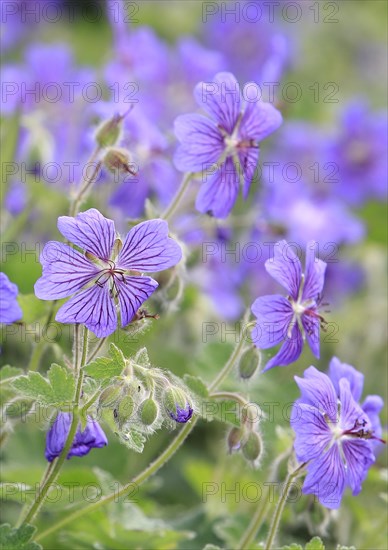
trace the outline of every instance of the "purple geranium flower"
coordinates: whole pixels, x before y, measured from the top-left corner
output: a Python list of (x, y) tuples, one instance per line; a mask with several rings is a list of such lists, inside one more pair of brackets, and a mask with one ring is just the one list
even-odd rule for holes
[[(92, 420), (88, 417), (85, 429), (81, 432), (81, 425), (79, 425), (71, 447), (66, 459), (70, 459), (73, 456), (83, 456), (89, 453), (92, 448), (100, 448), (108, 444), (106, 436), (98, 422)], [(47, 434), (46, 441), (45, 457), (50, 462), (60, 455), (65, 445), (69, 432), (72, 420), (72, 413), (59, 412), (53, 424)]]
[(4, 273), (0, 272), (0, 323), (10, 324), (22, 318), (22, 311), (17, 301), (18, 289), (17, 285), (11, 282), (7, 276)]
[(244, 199), (248, 194), (250, 185), (256, 169), (259, 156), (259, 143), (279, 127), (282, 121), (281, 115), (271, 104), (258, 101), (260, 93), (256, 84), (250, 83), (245, 86), (242, 94), (235, 76), (229, 73), (218, 73), (211, 82), (201, 82), (195, 87), (194, 95), (197, 102), (212, 118), (197, 114), (190, 114), (177, 117), (175, 124), (175, 132), (181, 143), (175, 154), (175, 164), (179, 170), (191, 172), (202, 172), (206, 181), (202, 186), (196, 200), (196, 207), (200, 212), (208, 213), (220, 218), (227, 218), (237, 198), (240, 184), (242, 184)]
[(354, 398), (354, 391), (358, 392), (360, 380), (354, 385), (355, 378), (348, 380), (346, 371), (348, 366), (340, 364), (337, 359), (330, 366), (330, 377), (335, 379), (335, 384), (330, 378), (313, 367), (309, 367), (304, 374), (304, 378), (294, 377), (302, 393), (300, 400), (295, 403), (291, 418), (291, 424), (296, 434), (294, 446), (298, 461), (307, 463), (307, 474), (302, 491), (307, 494), (315, 494), (324, 506), (334, 509), (339, 507), (342, 496), (347, 486), (351, 488), (354, 496), (360, 492), (362, 483), (375, 459), (372, 442), (376, 437), (373, 432), (373, 425), (367, 412), (361, 408)]
[(172, 419), (178, 423), (185, 423), (189, 421), (192, 416), (193, 412), (192, 406), (188, 403), (187, 403), (185, 408), (181, 408), (181, 407), (177, 405), (175, 411), (170, 411), (169, 413)]
[(63, 323), (82, 323), (98, 337), (108, 336), (117, 329), (117, 315), (116, 308), (119, 307), (122, 328), (129, 324), (142, 304), (157, 289), (158, 283), (150, 277), (142, 276), (142, 272), (156, 272), (172, 267), (180, 261), (182, 253), (178, 244), (168, 236), (168, 226), (165, 221), (157, 219), (143, 222), (131, 229), (123, 242), (116, 236), (114, 222), (104, 217), (95, 209), (91, 209), (72, 218), (65, 216), (58, 218), (58, 228), (65, 238), (84, 250), (84, 253), (59, 242), (48, 242), (42, 252), (40, 260), (43, 266), (43, 276), (35, 283), (35, 292), (38, 298), (46, 300), (55, 300), (75, 295), (57, 311), (56, 320)]
[(290, 364), (300, 356), (305, 338), (315, 356), (319, 359), (320, 337), (320, 327), (324, 320), (318, 313), (324, 281), (326, 263), (315, 257), (315, 245), (313, 241), (307, 244), (306, 253), (306, 269), (303, 275), (300, 260), (284, 239), (275, 245), (274, 257), (265, 262), (265, 268), (270, 275), (288, 291), (288, 296), (272, 295), (259, 297), (252, 305), (252, 311), (257, 318), (257, 323), (252, 335), (255, 345), (260, 348), (265, 349), (270, 348), (284, 341), (278, 353), (268, 361), (264, 371), (278, 365), (283, 366)]

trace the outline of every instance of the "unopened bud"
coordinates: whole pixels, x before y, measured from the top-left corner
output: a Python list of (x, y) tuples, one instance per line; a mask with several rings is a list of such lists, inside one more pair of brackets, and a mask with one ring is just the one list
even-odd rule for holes
[(227, 442), (229, 453), (231, 453), (240, 449), (241, 448), (242, 440), (243, 440), (245, 436), (245, 432), (244, 428), (241, 428), (233, 427), (230, 431), (227, 437)]
[(108, 147), (116, 144), (120, 137), (123, 117), (123, 116), (116, 114), (111, 118), (103, 122), (102, 123), (97, 130), (95, 136), (97, 142), (100, 147)]
[(155, 421), (157, 417), (158, 413), (158, 407), (156, 402), (152, 398), (148, 398), (141, 403), (140, 408), (140, 416), (141, 420), (144, 424), (148, 426), (152, 425)]
[(102, 391), (102, 392), (99, 399), (99, 406), (102, 407), (111, 407), (118, 399), (121, 392), (122, 391), (120, 387), (116, 386), (110, 386)]
[(260, 366), (261, 360), (261, 355), (259, 350), (255, 347), (252, 347), (245, 351), (242, 355), (239, 362), (238, 367), (239, 374), (241, 378), (246, 380), (251, 378), (258, 370)]
[(176, 386), (171, 386), (164, 392), (163, 402), (168, 415), (174, 420), (179, 423), (186, 423), (192, 416), (193, 410), (188, 397), (184, 391), (180, 388)]
[(103, 159), (103, 162), (107, 169), (114, 173), (120, 172), (124, 172), (135, 176), (136, 174), (135, 166), (130, 162), (130, 158), (129, 153), (124, 149), (120, 148), (116, 148), (111, 147), (107, 151)]
[(253, 462), (257, 460), (260, 457), (262, 449), (262, 443), (260, 435), (256, 431), (251, 431), (247, 439), (242, 446), (242, 452), (244, 456), (248, 461)]
[(117, 412), (117, 419), (120, 427), (122, 426), (129, 420), (133, 413), (135, 406), (134, 401), (130, 395), (127, 395), (121, 399), (116, 410)]

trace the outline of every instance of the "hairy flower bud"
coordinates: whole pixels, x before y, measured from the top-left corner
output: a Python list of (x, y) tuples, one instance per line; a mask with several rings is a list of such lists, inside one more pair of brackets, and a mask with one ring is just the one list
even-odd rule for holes
[(152, 398), (148, 398), (141, 403), (139, 411), (141, 420), (146, 426), (151, 426), (155, 421), (157, 417), (158, 413), (158, 407), (156, 402)]
[(124, 425), (131, 417), (134, 411), (135, 405), (133, 398), (129, 395), (125, 395), (120, 401), (116, 409), (116, 418), (120, 427)]
[(105, 389), (102, 392), (99, 398), (99, 406), (102, 407), (111, 407), (118, 399), (120, 395), (122, 390), (120, 387), (116, 386), (110, 386)]
[(108, 147), (116, 144), (120, 137), (122, 124), (123, 116), (116, 113), (113, 117), (103, 122), (102, 123), (97, 130), (95, 136), (97, 142), (100, 147)]
[(227, 442), (229, 453), (232, 453), (233, 451), (237, 451), (241, 448), (242, 440), (244, 439), (245, 435), (245, 430), (246, 429), (242, 428), (233, 427), (230, 431), (227, 437)]
[(189, 398), (184, 390), (176, 386), (170, 386), (165, 392), (163, 398), (163, 403), (167, 413), (175, 422), (182, 423), (186, 423), (192, 417), (193, 411)]
[(247, 440), (242, 444), (242, 452), (244, 456), (248, 461), (253, 462), (257, 460), (260, 456), (262, 451), (262, 443), (261, 438), (258, 432), (251, 431), (248, 436)]
[(238, 365), (238, 369), (240, 377), (245, 380), (250, 379), (258, 370), (260, 366), (261, 360), (261, 355), (259, 350), (255, 347), (251, 347), (251, 348), (244, 352), (241, 357)]
[(135, 176), (136, 172), (134, 165), (130, 161), (130, 157), (128, 152), (124, 149), (120, 148), (116, 148), (110, 147), (107, 151), (103, 159), (103, 162), (107, 169), (113, 173), (122, 172), (128, 173)]

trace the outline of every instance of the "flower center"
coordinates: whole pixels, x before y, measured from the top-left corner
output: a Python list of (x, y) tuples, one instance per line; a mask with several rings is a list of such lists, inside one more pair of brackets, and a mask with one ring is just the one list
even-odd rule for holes
[(95, 283), (102, 288), (106, 283), (110, 282), (110, 292), (112, 296), (117, 297), (119, 293), (119, 289), (117, 285), (117, 280), (124, 284), (126, 283), (124, 275), (125, 274), (125, 270), (116, 267), (115, 263), (111, 260), (107, 261), (108, 266), (100, 271)]

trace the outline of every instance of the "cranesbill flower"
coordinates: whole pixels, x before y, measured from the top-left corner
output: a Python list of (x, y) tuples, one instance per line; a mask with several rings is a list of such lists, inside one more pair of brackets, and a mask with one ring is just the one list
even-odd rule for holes
[(275, 245), (274, 257), (265, 262), (265, 268), (270, 275), (288, 291), (288, 296), (272, 295), (259, 297), (252, 305), (252, 312), (257, 318), (257, 323), (252, 332), (252, 337), (256, 346), (263, 349), (268, 349), (284, 341), (278, 353), (267, 362), (264, 371), (276, 366), (285, 366), (295, 361), (301, 354), (305, 338), (314, 354), (319, 359), (320, 347), (320, 327), (324, 322), (322, 316), (318, 313), (324, 281), (326, 263), (315, 257), (315, 242), (307, 243), (305, 273), (302, 273), (301, 263), (299, 259), (284, 239)]
[(260, 93), (256, 84), (250, 83), (245, 86), (242, 94), (236, 78), (230, 73), (217, 73), (212, 82), (201, 82), (195, 87), (194, 96), (199, 106), (203, 108), (211, 118), (198, 114), (188, 114), (177, 117), (175, 124), (175, 133), (181, 143), (176, 152), (174, 160), (178, 170), (193, 172), (202, 172), (205, 180), (196, 199), (196, 207), (200, 212), (207, 213), (219, 218), (227, 217), (236, 201), (241, 182), (244, 199), (248, 194), (250, 185), (256, 169), (259, 156), (259, 143), (267, 137), (281, 125), (282, 119), (280, 112), (270, 104), (257, 100)]
[(341, 363), (337, 357), (333, 357), (329, 365), (329, 369), (328, 374), (333, 384), (338, 397), (339, 395), (339, 382), (341, 378), (346, 378), (349, 382), (351, 392), (355, 401), (360, 404), (361, 408), (368, 416), (371, 424), (374, 438), (370, 440), (375, 452), (381, 447), (381, 443), (382, 429), (379, 415), (384, 404), (383, 399), (377, 395), (367, 395), (362, 404), (360, 401), (364, 384), (364, 375), (352, 366), (345, 363)]
[(9, 324), (19, 320), (22, 318), (22, 311), (17, 301), (18, 289), (17, 285), (11, 282), (7, 276), (4, 273), (0, 272), (0, 323)]
[[(354, 496), (361, 491), (361, 485), (375, 459), (372, 442), (376, 439), (370, 417), (358, 404), (353, 396), (355, 387), (351, 380), (341, 375), (345, 372), (341, 369), (335, 373), (336, 382), (335, 386), (330, 378), (313, 367), (309, 367), (304, 374), (304, 378), (294, 377), (301, 391), (301, 398), (295, 403), (291, 417), (291, 424), (296, 434), (294, 446), (297, 459), (306, 465), (307, 472), (302, 491), (307, 494), (315, 494), (324, 506), (334, 509), (339, 507), (346, 487), (350, 487)], [(331, 363), (331, 376), (338, 365)]]
[[(100, 448), (108, 444), (106, 436), (98, 422), (92, 420), (88, 417), (85, 429), (81, 432), (81, 425), (79, 425), (71, 447), (67, 455), (67, 460), (74, 456), (83, 456), (89, 453), (92, 448)], [(47, 434), (46, 441), (45, 457), (50, 462), (60, 455), (65, 445), (69, 433), (72, 420), (72, 413), (59, 412), (53, 424)]]
[(91, 209), (78, 215), (74, 218), (65, 216), (58, 218), (58, 228), (65, 238), (83, 250), (83, 253), (65, 244), (53, 241), (46, 244), (42, 252), (40, 260), (43, 266), (43, 276), (35, 283), (35, 293), (37, 297), (46, 300), (55, 300), (75, 295), (57, 311), (56, 320), (62, 323), (82, 323), (98, 337), (108, 336), (117, 329), (117, 310), (119, 308), (122, 328), (129, 324), (142, 304), (157, 289), (158, 283), (150, 277), (142, 275), (142, 272), (155, 272), (170, 268), (179, 262), (182, 254), (179, 245), (172, 239), (168, 237), (168, 226), (166, 222), (159, 219), (142, 222), (130, 230), (123, 242), (116, 236), (114, 222), (106, 218), (96, 209)]

